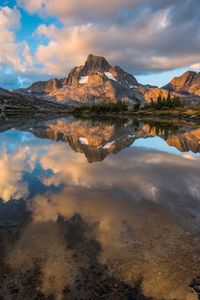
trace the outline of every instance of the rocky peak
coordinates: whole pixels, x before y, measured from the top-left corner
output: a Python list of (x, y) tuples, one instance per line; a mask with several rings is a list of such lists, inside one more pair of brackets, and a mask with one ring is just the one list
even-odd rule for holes
[[(67, 84), (71, 85), (72, 84), (85, 83), (94, 84), (94, 85), (98, 84), (98, 78), (99, 80), (99, 85), (103, 80), (104, 82), (109, 81), (117, 82), (121, 85), (123, 85), (129, 88), (134, 88), (138, 86), (138, 83), (134, 76), (124, 71), (124, 70), (117, 66), (116, 67), (112, 67), (104, 57), (91, 54), (87, 57), (86, 63), (82, 66), (76, 67), (69, 73), (67, 80)], [(91, 81), (90, 77), (92, 77)], [(97, 76), (98, 73), (99, 76)], [(96, 80), (93, 79), (96, 78)], [(95, 75), (96, 72), (96, 76)]]
[(81, 71), (83, 67), (84, 66), (76, 66), (78, 67), (74, 67), (69, 74), (66, 81), (67, 84), (72, 85), (78, 83), (79, 80), (81, 76), (80, 73), (81, 75)]
[(108, 62), (104, 57), (100, 56), (96, 56), (92, 54), (90, 54), (87, 58), (87, 59), (84, 66), (83, 66), (81, 74), (83, 76), (85, 76), (89, 74), (94, 72), (98, 72), (103, 73), (109, 71), (110, 67), (111, 67)]
[(138, 86), (139, 85), (136, 79), (133, 75), (126, 72), (118, 66), (114, 67), (111, 67), (109, 71), (110, 71), (111, 74), (119, 81), (123, 84), (125, 85), (129, 85), (130, 88), (133, 88)]
[(164, 88), (165, 88), (172, 91), (181, 92), (188, 92), (192, 93), (195, 91), (194, 87), (194, 85), (196, 89), (198, 84), (198, 88), (200, 91), (200, 73), (199, 73), (192, 71), (188, 71), (186, 72), (180, 76), (173, 78), (170, 83), (165, 86)]
[(28, 89), (29, 92), (38, 93), (47, 93), (53, 91), (62, 87), (62, 83), (61, 80), (57, 79), (58, 78), (54, 78), (46, 81), (39, 81), (32, 84)]

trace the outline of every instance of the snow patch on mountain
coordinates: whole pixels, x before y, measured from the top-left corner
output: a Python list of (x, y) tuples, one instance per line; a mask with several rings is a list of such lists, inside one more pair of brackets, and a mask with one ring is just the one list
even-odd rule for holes
[(110, 72), (106, 72), (104, 73), (107, 78), (114, 81), (117, 81), (117, 79), (113, 77), (113, 76)]
[(88, 139), (83, 137), (80, 137), (79, 140), (82, 145), (89, 145)]
[(111, 141), (113, 142), (108, 142), (108, 143), (104, 145), (103, 149), (107, 150), (108, 149), (114, 144), (115, 144), (115, 141)]
[(79, 81), (79, 84), (86, 84), (88, 82), (89, 76), (82, 76)]

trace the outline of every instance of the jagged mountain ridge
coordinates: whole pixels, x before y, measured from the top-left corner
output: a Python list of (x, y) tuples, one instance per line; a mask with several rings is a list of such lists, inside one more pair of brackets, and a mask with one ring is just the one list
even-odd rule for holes
[[(112, 67), (104, 57), (90, 54), (87, 59), (84, 65), (80, 66), (74, 67), (66, 78), (59, 79), (55, 78), (45, 81), (40, 81), (33, 84), (28, 88), (29, 91), (34, 92), (48, 92), (52, 90), (58, 89), (66, 85), (81, 84), (87, 83), (86, 80), (89, 80), (89, 82), (94, 83), (94, 74), (99, 75), (96, 79), (97, 84), (100, 77), (103, 81), (110, 80), (114, 81), (118, 81), (122, 83), (128, 87), (131, 85), (138, 86), (139, 84), (134, 76), (124, 71), (118, 66)], [(87, 76), (90, 78), (85, 79), (85, 83), (82, 78)], [(90, 77), (91, 74), (91, 79)]]
[(170, 83), (165, 86), (164, 88), (165, 88), (172, 91), (183, 93), (192, 93), (196, 95), (200, 96), (200, 71), (199, 73), (192, 71), (188, 71), (186, 72), (180, 76), (173, 78)]
[(118, 66), (112, 67), (104, 57), (90, 54), (87, 59), (84, 65), (74, 67), (68, 75), (69, 76), (59, 79), (55, 78), (45, 81), (39, 81), (34, 83), (29, 87), (25, 89), (21, 89), (17, 90), (17, 93), (28, 96), (33, 96), (39, 99), (57, 102), (73, 106), (84, 103), (88, 104), (97, 103), (115, 102), (119, 99), (125, 101), (128, 105), (132, 107), (136, 99), (140, 100), (142, 106), (146, 103), (150, 103), (152, 98), (155, 102), (159, 95), (166, 98), (170, 91), (172, 96), (179, 96), (184, 105), (195, 105), (200, 103), (200, 73), (192, 72), (190, 71), (183, 74), (182, 76), (174, 78), (171, 82), (162, 88), (154, 86), (140, 84), (133, 75), (126, 72)]
[(36, 96), (47, 100), (66, 101), (72, 100), (73, 101), (88, 103), (99, 102), (116, 102), (116, 100), (121, 99), (128, 101), (133, 101), (135, 98), (134, 90), (139, 86), (139, 84), (134, 76), (124, 71), (118, 66), (112, 67), (104, 57), (90, 54), (87, 59), (84, 65), (73, 68), (67, 77), (59, 79), (55, 78), (45, 81), (40, 81), (32, 84), (29, 88), (17, 90), (18, 92), (30, 94), (34, 94)]
[(70, 72), (66, 81), (66, 84), (77, 83), (79, 83), (82, 77), (88, 76), (94, 73), (96, 73), (100, 75), (104, 75), (108, 79), (115, 81), (118, 81), (128, 87), (132, 85), (137, 86), (139, 85), (135, 77), (121, 69), (119, 66), (113, 67), (111, 66), (105, 58), (101, 56), (97, 56), (90, 54), (87, 59), (84, 65), (82, 66), (76, 67)]

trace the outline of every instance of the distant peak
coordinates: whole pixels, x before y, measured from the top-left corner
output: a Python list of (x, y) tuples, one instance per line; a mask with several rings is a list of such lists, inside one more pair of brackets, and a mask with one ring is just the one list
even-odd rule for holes
[(189, 70), (182, 74), (182, 76), (183, 76), (190, 75), (188, 76), (192, 75), (196, 75), (197, 73), (198, 72)]
[(89, 54), (86, 61), (82, 71), (84, 76), (91, 72), (100, 72), (102, 73), (108, 71), (110, 68), (111, 67), (107, 60), (103, 56), (99, 56), (91, 54)]
[(87, 58), (87, 61), (90, 60), (88, 61), (93, 60), (106, 60), (105, 57), (97, 55), (91, 54), (89, 54)]

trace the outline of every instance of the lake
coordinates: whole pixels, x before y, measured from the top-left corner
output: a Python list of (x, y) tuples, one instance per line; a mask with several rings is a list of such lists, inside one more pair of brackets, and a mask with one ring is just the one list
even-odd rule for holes
[(0, 284), (0, 299), (91, 299), (184, 300), (200, 299), (200, 126), (184, 121), (107, 118), (103, 119), (77, 119), (71, 116), (43, 120), (39, 119), (7, 119), (0, 122)]

